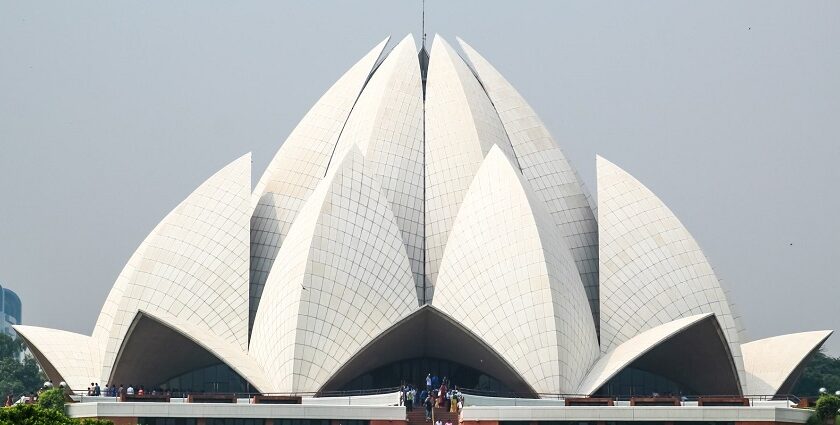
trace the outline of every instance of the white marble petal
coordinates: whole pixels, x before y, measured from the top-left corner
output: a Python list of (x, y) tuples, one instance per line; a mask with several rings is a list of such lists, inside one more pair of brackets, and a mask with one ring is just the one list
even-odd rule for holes
[(783, 385), (796, 373), (801, 373), (800, 365), (830, 337), (833, 331), (824, 330), (820, 331), (804, 332), (777, 336), (758, 340), (742, 344), (741, 349), (743, 354), (748, 386), (751, 393), (761, 395), (773, 395), (778, 393)]
[(248, 332), (248, 227), (250, 215), (250, 153), (228, 165), (208, 179), (171, 212), (146, 239), (118, 279), (116, 285), (121, 293), (113, 318), (103, 359), (101, 380), (107, 381), (119, 347), (138, 311), (142, 309), (153, 314), (170, 315), (193, 323), (204, 328), (243, 350), (247, 350)]
[(318, 187), (304, 206), (279, 254), (285, 261), (276, 263), (270, 273), (253, 329), (250, 352), (271, 379), (272, 391), (297, 392), (317, 391), (350, 357), (385, 330), (418, 308), (414, 281), (402, 237), (387, 199), (382, 195), (371, 171), (366, 168), (363, 155), (354, 147), (342, 161)]
[[(408, 35), (393, 49), (371, 78), (358, 100), (339, 139), (335, 157), (342, 158), (354, 145), (360, 150), (385, 196), (388, 200), (402, 234), (414, 276), (418, 302), (422, 305), (424, 294), (423, 238), (424, 227), (423, 97), (419, 64), (413, 36)], [(340, 165), (334, 162), (331, 167)]]
[(742, 384), (746, 382), (740, 347), (740, 333), (726, 295), (711, 266), (695, 240), (670, 209), (647, 188), (629, 174), (612, 163), (599, 156), (597, 161), (599, 246), (601, 317), (600, 335), (602, 351), (606, 353), (642, 332), (677, 319), (710, 312), (715, 314), (724, 332)]
[(59, 330), (40, 327), (21, 325), (14, 325), (14, 329), (24, 340), (41, 366), (56, 386), (63, 379), (73, 391), (86, 391), (92, 382), (104, 385), (99, 379), (100, 350), (95, 340), (90, 336)]
[(505, 130), (491, 102), (472, 72), (454, 50), (439, 36), (435, 36), (431, 52), (427, 79), (425, 112), (426, 208), (425, 213), (427, 302), (432, 299), (438, 270), (450, 231), (467, 190), (483, 159), (493, 146), (499, 146), (510, 158), (514, 158)]
[(569, 247), (540, 200), (530, 189), (515, 167), (498, 147), (494, 147), (482, 164), (466, 195), (453, 227), (442, 262), (433, 305), (470, 329), (511, 364), (538, 393), (574, 393), (585, 373), (597, 358), (598, 346), (594, 325), (584, 290)]
[(571, 249), (593, 313), (594, 321), (598, 325), (598, 234), (596, 219), (588, 199), (589, 195), (577, 173), (536, 113), (511, 84), (484, 58), (460, 38), (459, 42), (499, 115), (523, 174), (535, 192), (545, 204)]
[(318, 100), (284, 142), (255, 187), (253, 194), (254, 209), (251, 221), (250, 319), (253, 322), (265, 282), (279, 249), (300, 209), (320, 181), (324, 178), (340, 133), (363, 88), (390, 38), (382, 41), (353, 66)]

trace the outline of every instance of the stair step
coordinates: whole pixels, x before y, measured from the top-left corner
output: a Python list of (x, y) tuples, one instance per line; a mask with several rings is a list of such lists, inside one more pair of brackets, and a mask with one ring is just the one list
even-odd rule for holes
[[(407, 425), (429, 425), (433, 422), (425, 420), (425, 412), (423, 407), (416, 407), (411, 411), (406, 411), (406, 415)], [(450, 412), (448, 409), (440, 408), (434, 408), (434, 417), (435, 421), (439, 420), (443, 423), (450, 422), (454, 425), (459, 424), (459, 414)]]

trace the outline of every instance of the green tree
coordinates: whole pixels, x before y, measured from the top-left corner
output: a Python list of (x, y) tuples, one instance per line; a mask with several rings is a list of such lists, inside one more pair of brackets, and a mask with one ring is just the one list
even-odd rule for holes
[(793, 391), (797, 396), (817, 396), (820, 388), (826, 388), (832, 392), (840, 390), (840, 358), (830, 357), (823, 352), (819, 351), (809, 360), (800, 378)]
[(19, 339), (0, 333), (0, 396), (4, 397), (9, 394), (16, 396), (33, 391), (41, 387), (45, 379), (36, 362), (31, 356), (27, 355), (21, 360), (21, 355), (24, 351), (23, 344)]
[(31, 404), (20, 404), (12, 407), (0, 409), (0, 425), (75, 425), (79, 422), (68, 417), (61, 411), (43, 408), (37, 405)]
[(67, 417), (64, 406), (64, 395), (62, 391), (58, 389), (52, 389), (41, 393), (39, 397), (38, 404), (19, 404), (12, 407), (5, 408), (0, 408), (0, 425), (113, 425), (112, 421), (96, 419), (76, 419)]
[(836, 418), (840, 409), (840, 397), (834, 395), (824, 394), (817, 400), (815, 412), (818, 419), (824, 421)]
[(64, 393), (62, 389), (55, 388), (41, 392), (38, 397), (37, 403), (40, 407), (57, 411), (63, 414), (65, 413), (64, 405), (65, 401)]

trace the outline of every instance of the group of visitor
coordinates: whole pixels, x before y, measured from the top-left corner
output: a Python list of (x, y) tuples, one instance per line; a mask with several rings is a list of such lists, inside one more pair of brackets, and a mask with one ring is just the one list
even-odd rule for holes
[(45, 382), (44, 386), (34, 391), (30, 391), (29, 393), (24, 393), (16, 400), (14, 395), (10, 393), (5, 397), (4, 406), (9, 407), (19, 403), (28, 404), (32, 404), (37, 403), (39, 397), (43, 391), (53, 388), (52, 380)]
[[(126, 387), (121, 384), (117, 387), (116, 385), (112, 384), (110, 385), (106, 385), (105, 390), (105, 397), (121, 397), (124, 395), (130, 396), (137, 395), (145, 395), (145, 389), (141, 385), (136, 391), (132, 384), (130, 384)], [(97, 396), (101, 395), (98, 384), (93, 388), (89, 388), (89, 395)]]
[(116, 397), (120, 398), (124, 395), (127, 396), (143, 396), (148, 395), (172, 397), (175, 396), (181, 396), (189, 392), (182, 392), (178, 390), (167, 390), (159, 388), (150, 390), (148, 390), (142, 385), (136, 387), (130, 383), (127, 387), (122, 384), (118, 386), (113, 384), (109, 385), (105, 385), (104, 390), (100, 387), (98, 383), (91, 383), (91, 386), (87, 390), (87, 396), (95, 396)]
[[(90, 385), (87, 390), (87, 395), (90, 396), (101, 396), (101, 389), (98, 383), (91, 383), (91, 387)], [(106, 386), (106, 392), (109, 390)]]
[[(453, 389), (449, 380), (446, 376), (440, 379), (430, 373), (425, 379), (425, 387), (419, 391), (411, 385), (402, 385), (400, 389), (400, 405), (406, 406), (406, 411), (413, 411), (414, 407), (422, 405), (425, 411), (425, 417), (427, 421), (431, 421), (433, 408), (445, 409), (452, 413), (458, 413), (463, 406), (464, 396), (456, 385)], [(435, 425), (445, 425), (436, 423)]]

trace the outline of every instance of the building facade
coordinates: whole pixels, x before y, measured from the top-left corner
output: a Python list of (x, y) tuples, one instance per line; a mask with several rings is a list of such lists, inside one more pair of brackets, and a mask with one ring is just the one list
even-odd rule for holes
[[(250, 154), (240, 157), (209, 178), (161, 221), (140, 245), (117, 278), (90, 336), (31, 326), (15, 326), (50, 378), (82, 391), (92, 382), (174, 391), (301, 394), (323, 396), (349, 390), (377, 390), (407, 382), (421, 387), (426, 373), (449, 377), (452, 383), (481, 393), (534, 398), (665, 393), (683, 396), (761, 394), (772, 398), (790, 391), (805, 359), (827, 339), (832, 331), (807, 332), (744, 344), (741, 320), (697, 242), (668, 207), (637, 179), (606, 159), (597, 157), (597, 204), (533, 109), (489, 62), (460, 39), (460, 53), (440, 36), (419, 51), (411, 35), (398, 42), (382, 41), (352, 67), (313, 106), (289, 136), (252, 190)], [(796, 350), (776, 350), (795, 342)]]
[(2, 325), (0, 325), (0, 332), (12, 336), (16, 335), (13, 326), (22, 324), (22, 304), (18, 295), (13, 291), (0, 285), (0, 315), (2, 315)]

